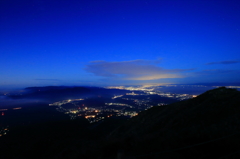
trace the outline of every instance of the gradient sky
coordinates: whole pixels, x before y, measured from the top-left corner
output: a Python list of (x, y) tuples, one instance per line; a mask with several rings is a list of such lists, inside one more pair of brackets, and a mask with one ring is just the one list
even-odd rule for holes
[(240, 0), (226, 0), (108, 0), (0, 0), (0, 87), (19, 87), (53, 85), (94, 85), (98, 86), (107, 85), (173, 83), (180, 84), (205, 83), (222, 82), (235, 83), (240, 81)]

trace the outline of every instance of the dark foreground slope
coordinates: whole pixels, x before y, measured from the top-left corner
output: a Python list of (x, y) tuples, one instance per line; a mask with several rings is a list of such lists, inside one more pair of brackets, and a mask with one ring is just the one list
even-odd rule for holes
[[(111, 135), (111, 141), (107, 147), (111, 149), (120, 155), (123, 155), (134, 158), (210, 158), (222, 158), (220, 157), (233, 158), (236, 156), (240, 156), (240, 105), (240, 93), (236, 90), (222, 87), (205, 92), (196, 98), (185, 101), (178, 102), (167, 106), (157, 107), (142, 112), (137, 116), (133, 118), (113, 132)], [(107, 152), (105, 157), (108, 157)]]
[(76, 121), (63, 121), (39, 124), (12, 131), (7, 135), (0, 139), (0, 146), (1, 152), (0, 157), (5, 158), (43, 158), (66, 159), (66, 158), (77, 159), (93, 158), (100, 159), (141, 159), (145, 158), (152, 159), (159, 158), (163, 159), (172, 158), (237, 158), (240, 154), (240, 114), (240, 92), (222, 87), (207, 92), (193, 99), (179, 102), (170, 105), (158, 107), (154, 107), (146, 111), (141, 112), (138, 116), (128, 120), (118, 119), (109, 119), (101, 123), (94, 125), (90, 125), (83, 119)]

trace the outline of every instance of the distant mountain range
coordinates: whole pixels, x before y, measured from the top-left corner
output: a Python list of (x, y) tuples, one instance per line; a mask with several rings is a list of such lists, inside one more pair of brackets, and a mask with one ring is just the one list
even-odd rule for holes
[(53, 100), (61, 100), (75, 98), (80, 98), (78, 97), (82, 95), (85, 96), (102, 94), (113, 94), (114, 90), (117, 94), (117, 92), (130, 92), (128, 91), (116, 89), (111, 89), (111, 90), (98, 87), (79, 87), (59, 86), (48, 86), (46, 87), (29, 87), (25, 88), (23, 93), (21, 94), (23, 95), (12, 95), (9, 97), (14, 98), (29, 98)]
[(122, 159), (146, 159), (193, 158), (238, 158), (240, 154), (239, 148), (240, 144), (240, 118), (239, 114), (240, 110), (240, 92), (234, 89), (229, 89), (224, 87), (220, 87), (206, 92), (195, 98), (163, 106), (157, 106), (141, 112), (136, 116), (128, 120), (124, 119), (109, 119), (100, 123), (92, 124), (87, 124), (86, 119), (79, 119), (75, 121), (66, 121), (52, 122), (14, 129), (7, 135), (0, 139), (0, 147), (2, 151), (0, 157), (5, 158), (77, 158)]

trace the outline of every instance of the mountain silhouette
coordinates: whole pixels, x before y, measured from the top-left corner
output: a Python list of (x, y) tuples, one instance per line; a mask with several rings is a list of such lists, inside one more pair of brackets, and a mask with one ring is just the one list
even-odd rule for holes
[[(174, 103), (166, 106), (154, 107), (148, 110), (142, 112), (137, 116), (131, 119), (121, 126), (112, 132), (110, 136), (108, 148), (110, 148), (118, 154), (120, 149), (126, 156), (130, 156), (136, 158), (210, 158), (208, 157), (218, 158), (230, 155), (230, 157), (238, 156), (240, 152), (238, 148), (240, 139), (240, 118), (239, 114), (240, 110), (240, 92), (234, 89), (228, 89), (224, 87), (222, 87), (208, 91), (195, 98), (188, 100)], [(111, 144), (116, 146), (109, 146)], [(104, 154), (108, 157), (107, 153)]]
[(77, 158), (122, 159), (147, 159), (194, 158), (237, 158), (240, 154), (239, 148), (240, 146), (240, 92), (234, 89), (229, 89), (224, 87), (220, 87), (206, 92), (195, 98), (178, 102), (168, 105), (152, 107), (153, 108), (141, 112), (136, 116), (130, 119), (118, 119), (110, 118), (102, 122), (94, 124), (87, 124), (85, 119), (80, 119), (72, 121), (66, 121), (52, 122), (40, 124), (10, 131), (9, 134), (1, 138), (0, 147), (3, 153), (0, 156), (7, 158), (57, 158), (61, 159), (66, 158)]

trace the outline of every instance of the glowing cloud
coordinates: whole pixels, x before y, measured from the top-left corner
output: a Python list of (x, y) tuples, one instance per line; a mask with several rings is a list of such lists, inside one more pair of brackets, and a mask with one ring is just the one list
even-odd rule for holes
[(95, 61), (89, 62), (91, 63), (86, 66), (85, 70), (97, 76), (107, 77), (118, 78), (128, 80), (153, 80), (167, 78), (181, 78), (185, 77), (181, 74), (184, 71), (193, 70), (191, 69), (165, 69), (155, 65), (161, 61), (159, 60), (152, 61), (148, 60), (133, 60), (131, 61), (112, 62), (102, 61)]

